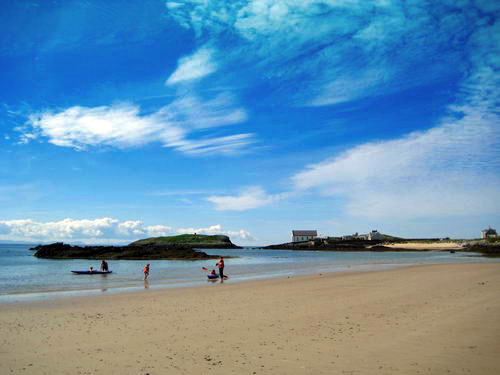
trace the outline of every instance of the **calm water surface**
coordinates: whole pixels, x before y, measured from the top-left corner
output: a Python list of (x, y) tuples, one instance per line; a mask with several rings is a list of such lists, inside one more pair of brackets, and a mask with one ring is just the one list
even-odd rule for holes
[[(205, 273), (200, 267), (215, 268), (216, 260), (192, 261), (150, 261), (151, 271), (149, 283), (144, 284), (142, 270), (146, 261), (121, 260), (108, 262), (113, 273), (109, 275), (73, 275), (70, 270), (84, 270), (92, 266), (97, 270), (101, 261), (93, 260), (57, 260), (39, 259), (34, 257), (29, 245), (0, 245), (0, 265), (3, 272), (0, 273), (0, 303), (88, 294), (101, 294), (141, 289), (189, 286), (213, 284), (207, 282)], [(229, 282), (330, 272), (378, 270), (422, 264), (477, 262), (489, 262), (498, 260), (479, 257), (472, 253), (426, 252), (326, 252), (249, 249), (236, 250), (204, 249), (209, 254), (238, 257), (226, 260), (225, 272), (230, 276)]]

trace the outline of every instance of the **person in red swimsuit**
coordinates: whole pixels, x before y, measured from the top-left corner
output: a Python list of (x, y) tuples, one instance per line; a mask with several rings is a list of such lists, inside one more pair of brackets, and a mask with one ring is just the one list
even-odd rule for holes
[(150, 264), (147, 264), (144, 268), (144, 280), (148, 280), (147, 279), (149, 275), (150, 269)]
[(224, 277), (224, 259), (222, 256), (217, 264), (219, 271), (219, 276), (222, 281)]

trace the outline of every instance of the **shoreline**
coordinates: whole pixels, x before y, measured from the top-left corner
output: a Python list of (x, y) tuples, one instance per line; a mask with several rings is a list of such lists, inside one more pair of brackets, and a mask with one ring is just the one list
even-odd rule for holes
[[(206, 279), (203, 275), (198, 278), (181, 280), (177, 279), (154, 279), (144, 283), (142, 278), (130, 279), (123, 284), (110, 284), (95, 286), (80, 286), (76, 285), (72, 288), (25, 290), (19, 290), (0, 293), (0, 305), (20, 303), (39, 300), (46, 301), (73, 298), (107, 296), (119, 294), (137, 293), (155, 290), (165, 290), (205, 287), (214, 282)], [(356, 273), (374, 272), (418, 266), (422, 264), (455, 264), (454, 262), (446, 263), (400, 263), (389, 262), (381, 263), (340, 264), (335, 270), (323, 270), (319, 269), (311, 271), (297, 270), (293, 271), (289, 270), (284, 273), (280, 271), (260, 275), (239, 273), (233, 274), (228, 283), (245, 283), (253, 281), (268, 280), (283, 278), (301, 277), (310, 275), (323, 274)], [(404, 251), (410, 253), (419, 253), (419, 251)], [(102, 275), (95, 275), (91, 278), (100, 278)], [(444, 251), (433, 250), (434, 253), (441, 253)], [(466, 263), (483, 263), (479, 261), (470, 262)], [(495, 262), (495, 259), (484, 262)], [(233, 256), (224, 256), (228, 259)]]
[(184, 374), (216, 372), (220, 374), (305, 374), (309, 373), (402, 374), (497, 374), (500, 370), (500, 318), (496, 313), (500, 308), (500, 263), (478, 263), (421, 265), (383, 271), (338, 273), (220, 284), (203, 287), (168, 289), (94, 297), (84, 297), (0, 305), (0, 373), (49, 374), (79, 373), (84, 374)]
[[(18, 291), (0, 294), (0, 307), (6, 304), (39, 303), (46, 303), (58, 300), (104, 297), (116, 295), (157, 292), (180, 289), (201, 288), (205, 288), (210, 287), (214, 284), (220, 283), (220, 279), (212, 280), (201, 279), (193, 281), (168, 281), (148, 282), (143, 285), (131, 284), (120, 286), (109, 286), (104, 290), (101, 288), (88, 288), (28, 291)], [(329, 275), (358, 273), (381, 272), (388, 271), (394, 269), (413, 267), (417, 267), (420, 265), (396, 264), (368, 264), (349, 266), (347, 268), (332, 272), (318, 272), (285, 276), (280, 275), (268, 276), (255, 276), (252, 278), (238, 279), (240, 278), (231, 278), (225, 281), (226, 284), (235, 284), (257, 282), (262, 282), (272, 280), (299, 278), (317, 275)], [(9, 300), (17, 297), (25, 300), (23, 301)], [(142, 280), (137, 281), (139, 284)]]
[[(101, 289), (95, 288), (64, 290), (51, 290), (27, 292), (16, 292), (0, 295), (0, 299), (2, 297), (19, 295), (58, 294), (68, 294), (77, 293), (72, 295), (57, 297), (49, 297), (41, 299), (28, 299), (24, 301), (0, 302), (0, 313), (3, 306), (16, 306), (21, 307), (25, 305), (35, 306), (56, 303), (67, 303), (72, 304), (81, 300), (85, 300), (106, 299), (120, 297), (126, 298), (131, 297), (140, 297), (144, 295), (169, 293), (173, 291), (180, 294), (184, 291), (192, 291), (200, 293), (219, 284), (224, 284), (224, 287), (228, 287), (241, 285), (243, 286), (248, 285), (252, 287), (258, 287), (262, 284), (272, 282), (279, 283), (292, 281), (297, 282), (305, 280), (320, 278), (333, 278), (354, 275), (360, 276), (366, 274), (387, 273), (409, 269), (416, 269), (430, 267), (436, 267), (460, 265), (471, 265), (498, 264), (500, 270), (500, 261), (497, 262), (438, 263), (428, 264), (413, 264), (409, 265), (399, 264), (384, 264), (387, 268), (370, 269), (358, 270), (360, 269), (350, 268), (333, 272), (319, 272), (286, 276), (257, 277), (257, 278), (239, 280), (233, 279), (229, 279), (221, 283), (219, 279), (194, 282), (162, 282), (155, 284), (148, 283), (148, 287), (130, 284), (126, 286), (108, 287), (104, 293)], [(364, 265), (370, 267), (375, 265)]]
[[(46, 301), (89, 296), (93, 297), (120, 294), (135, 293), (145, 292), (144, 289), (153, 290), (163, 290), (204, 287), (214, 283), (214, 280), (208, 280), (202, 276), (198, 279), (183, 280), (171, 279), (150, 280), (145, 284), (141, 278), (128, 281), (124, 284), (119, 285), (115, 284), (91, 287), (77, 287), (66, 289), (53, 289), (23, 290), (6, 292), (0, 293), (0, 306), (4, 304), (21, 303), (25, 301), (31, 301), (41, 300)], [(250, 276), (241, 274), (231, 277), (228, 283), (243, 283), (254, 281), (307, 276), (321, 273), (324, 274), (375, 272), (417, 266), (419, 265), (415, 263), (377, 263), (357, 264), (339, 265), (337, 270), (331, 271), (317, 270), (305, 273), (300, 271), (293, 274), (283, 274), (281, 271), (274, 274), (256, 275)], [(109, 275), (93, 275), (92, 278), (107, 277)], [(228, 260), (231, 256), (225, 256)]]

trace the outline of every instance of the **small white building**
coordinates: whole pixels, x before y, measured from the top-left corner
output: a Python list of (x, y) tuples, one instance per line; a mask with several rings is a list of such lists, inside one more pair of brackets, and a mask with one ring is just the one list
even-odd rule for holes
[(292, 230), (292, 242), (299, 242), (306, 241), (314, 239), (318, 237), (317, 231), (315, 230)]
[(482, 237), (484, 239), (491, 237), (496, 237), (497, 235), (497, 234), (496, 230), (490, 227), (489, 228), (481, 231)]

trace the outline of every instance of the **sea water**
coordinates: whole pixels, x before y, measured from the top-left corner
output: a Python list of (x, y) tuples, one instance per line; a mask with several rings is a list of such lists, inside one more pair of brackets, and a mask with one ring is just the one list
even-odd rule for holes
[[(139, 261), (129, 260), (108, 261), (112, 274), (104, 275), (75, 275), (70, 270), (88, 270), (90, 266), (99, 269), (100, 261), (79, 259), (64, 260), (42, 259), (34, 257), (29, 245), (0, 244), (0, 303), (88, 294), (98, 294), (119, 292), (142, 289), (210, 285), (202, 268), (216, 269), (216, 260), (178, 261), (164, 260)], [(229, 275), (231, 282), (332, 272), (380, 270), (424, 264), (479, 262), (489, 262), (498, 260), (481, 257), (477, 253), (423, 252), (334, 252), (312, 251), (268, 250), (256, 248), (236, 249), (203, 249), (207, 254), (225, 256), (225, 273)], [(151, 263), (151, 272), (148, 282), (143, 281), (143, 268), (146, 263)]]

